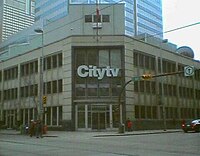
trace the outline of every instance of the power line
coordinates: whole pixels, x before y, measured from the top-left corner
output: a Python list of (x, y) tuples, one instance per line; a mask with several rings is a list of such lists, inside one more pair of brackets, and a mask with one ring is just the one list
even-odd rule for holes
[(165, 31), (166, 32), (162, 32), (152, 35), (150, 35), (146, 38), (157, 36), (161, 34), (165, 34), (168, 33), (179, 30), (190, 27), (200, 24), (200, 22), (195, 22), (197, 23), (194, 23), (183, 26), (169, 30)]
[[(194, 26), (200, 24), (200, 22), (195, 22), (197, 23), (194, 23), (187, 25), (176, 28), (169, 30), (168, 30), (164, 32), (160, 32), (153, 35), (149, 35), (145, 38), (149, 38), (154, 37), (159, 35), (168, 33), (172, 32), (186, 28)], [(52, 30), (51, 30), (47, 32), (46, 33), (50, 32), (55, 31), (55, 30), (71, 24), (76, 22), (85, 18), (85, 16), (83, 16), (81, 17), (76, 19), (70, 22), (56, 28), (57, 29)], [(100, 11), (104, 10), (108, 8), (118, 4), (124, 1), (125, 0), (119, 0), (118, 2), (114, 3), (111, 4), (107, 6), (100, 9), (98, 10)], [(95, 11), (89, 14), (90, 15), (92, 15), (96, 13), (96, 9)]]

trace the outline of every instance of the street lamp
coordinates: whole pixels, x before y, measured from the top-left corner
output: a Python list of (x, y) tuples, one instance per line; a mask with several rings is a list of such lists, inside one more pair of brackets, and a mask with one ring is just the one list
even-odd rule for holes
[(42, 44), (42, 48), (41, 46), (42, 50), (42, 54), (40, 58), (40, 69), (39, 84), (39, 104), (38, 115), (37, 119), (40, 119), (42, 123), (43, 117), (43, 111), (44, 113), (43, 104), (43, 70), (44, 64), (43, 66), (44, 59), (43, 61), (44, 57), (43, 49), (44, 43), (44, 36), (43, 29), (39, 28), (38, 28), (34, 30), (35, 32), (42, 35), (42, 42), (41, 40)]
[[(164, 131), (166, 131), (166, 114), (165, 110), (164, 97), (164, 89), (163, 80), (164, 80), (162, 75), (161, 80), (161, 100), (160, 98), (162, 106), (163, 117), (163, 121)], [(162, 50), (161, 44), (163, 43), (167, 43), (168, 41), (166, 38), (164, 41), (163, 39), (160, 45), (160, 65), (161, 73), (163, 73), (163, 61), (162, 54), (161, 50)]]

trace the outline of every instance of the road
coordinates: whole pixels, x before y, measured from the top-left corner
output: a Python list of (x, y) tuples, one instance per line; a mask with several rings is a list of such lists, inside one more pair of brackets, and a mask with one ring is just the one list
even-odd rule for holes
[(40, 139), (34, 138), (36, 137), (30, 138), (29, 136), (17, 135), (5, 135), (0, 134), (0, 156), (64, 156), (125, 156), (199, 156), (200, 154), (199, 150), (200, 146), (200, 133), (186, 133), (180, 132), (176, 133), (146, 134), (137, 135), (119, 136), (95, 137), (94, 133), (84, 132), (62, 132), (65, 133), (56, 137), (45, 137)]

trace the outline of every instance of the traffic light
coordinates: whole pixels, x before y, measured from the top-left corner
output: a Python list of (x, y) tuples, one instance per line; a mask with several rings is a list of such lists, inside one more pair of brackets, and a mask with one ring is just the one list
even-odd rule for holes
[(145, 80), (151, 79), (152, 77), (152, 75), (150, 74), (144, 74), (143, 76), (142, 74), (142, 79)]
[(46, 104), (47, 100), (47, 96), (43, 96), (43, 105)]

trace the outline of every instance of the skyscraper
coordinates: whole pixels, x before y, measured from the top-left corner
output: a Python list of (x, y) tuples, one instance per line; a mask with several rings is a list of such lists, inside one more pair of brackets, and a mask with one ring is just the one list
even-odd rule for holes
[(0, 3), (0, 43), (5, 40), (10, 36), (30, 26), (34, 23), (34, 4), (35, 4), (34, 0), (1, 0)]
[(36, 4), (35, 9), (36, 16), (35, 18), (35, 22), (41, 22), (43, 24), (48, 24), (50, 22), (54, 21), (67, 15), (68, 13), (68, 0), (35, 0)]

